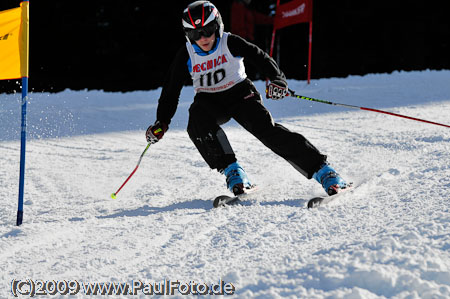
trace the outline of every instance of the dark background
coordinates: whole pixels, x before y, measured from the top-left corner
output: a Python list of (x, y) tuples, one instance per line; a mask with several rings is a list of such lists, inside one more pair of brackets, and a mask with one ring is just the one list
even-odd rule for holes
[[(181, 15), (183, 10), (191, 1), (116, 0), (44, 1), (30, 0), (30, 90), (55, 92), (67, 89), (101, 89), (107, 91), (123, 91), (155, 89), (161, 85), (167, 69), (177, 49), (186, 42), (181, 27)], [(388, 0), (372, 1), (350, 0), (333, 1), (315, 0), (313, 14), (312, 78), (341, 77), (371, 73), (386, 73), (399, 70), (450, 69), (450, 17), (444, 1), (416, 1)], [(288, 78), (305, 80), (307, 75), (308, 24), (299, 24), (279, 30), (280, 46), (280, 65)], [(221, 13), (225, 24), (225, 30), (229, 32), (231, 0), (212, 0)], [(257, 44), (267, 51), (272, 29), (266, 25), (256, 27)], [(0, 81), (0, 92), (20, 91), (20, 82), (16, 80)], [(270, 12), (269, 5), (277, 0), (254, 0), (250, 7), (266, 14)], [(0, 0), (0, 11), (19, 6), (20, 0)]]

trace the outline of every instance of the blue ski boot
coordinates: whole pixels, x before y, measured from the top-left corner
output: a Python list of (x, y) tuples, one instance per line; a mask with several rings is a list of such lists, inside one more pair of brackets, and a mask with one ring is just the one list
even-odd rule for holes
[(236, 195), (238, 195), (246, 192), (247, 189), (251, 189), (253, 187), (248, 178), (245, 172), (238, 162), (234, 162), (222, 171), (225, 175), (228, 189)]
[(321, 184), (327, 194), (331, 196), (338, 193), (340, 189), (344, 189), (349, 186), (329, 164), (325, 163), (318, 171), (313, 174), (313, 178)]

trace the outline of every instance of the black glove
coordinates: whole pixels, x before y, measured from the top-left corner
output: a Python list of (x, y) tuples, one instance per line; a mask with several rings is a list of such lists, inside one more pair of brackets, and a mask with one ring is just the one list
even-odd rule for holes
[(288, 93), (288, 86), (286, 81), (282, 80), (274, 80), (269, 83), (266, 93), (266, 98), (268, 99), (279, 100), (285, 97)]
[(164, 134), (168, 129), (168, 125), (162, 122), (158, 121), (157, 120), (154, 124), (149, 126), (146, 132), (146, 138), (149, 143), (153, 144), (157, 142), (162, 138)]

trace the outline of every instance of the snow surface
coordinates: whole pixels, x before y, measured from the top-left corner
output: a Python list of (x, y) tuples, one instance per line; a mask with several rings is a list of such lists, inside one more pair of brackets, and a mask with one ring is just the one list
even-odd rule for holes
[[(80, 282), (161, 282), (165, 280), (215, 284), (220, 280), (234, 285), (238, 298), (450, 298), (450, 129), (382, 114), (338, 107), (290, 98), (279, 101), (265, 101), (276, 121), (305, 136), (324, 153), (342, 176), (356, 185), (354, 190), (328, 206), (308, 211), (305, 206), (308, 199), (325, 193), (316, 182), (306, 179), (233, 121), (225, 129), (240, 162), (260, 190), (240, 206), (212, 209), (212, 201), (215, 196), (228, 193), (223, 176), (207, 167), (186, 133), (187, 111), (193, 96), (192, 87), (185, 87), (181, 96), (179, 108), (168, 132), (162, 141), (150, 147), (138, 170), (114, 200), (109, 197), (131, 173), (146, 145), (144, 130), (153, 122), (160, 90), (123, 93), (109, 93), (101, 91), (66, 91), (59, 93), (31, 93), (28, 109), (28, 132), (24, 218), (23, 226), (15, 226), (17, 204), (20, 137), (20, 96), (0, 94), (0, 191), (3, 199), (0, 208), (0, 298), (11, 298), (11, 280), (16, 279), (53, 280), (76, 280)], [(303, 81), (289, 80), (290, 87), (302, 95), (343, 103), (380, 109), (450, 125), (450, 71), (421, 71), (313, 80), (309, 86)], [(264, 82), (255, 82), (261, 92)], [(131, 298), (146, 297), (142, 293)]]

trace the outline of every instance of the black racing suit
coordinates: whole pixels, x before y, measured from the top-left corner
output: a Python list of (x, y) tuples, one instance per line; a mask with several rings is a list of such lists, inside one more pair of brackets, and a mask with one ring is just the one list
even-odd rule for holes
[[(274, 152), (286, 160), (305, 176), (310, 179), (326, 160), (326, 156), (321, 154), (303, 135), (291, 131), (281, 125), (274, 122), (270, 113), (263, 105), (261, 95), (249, 79), (245, 79), (231, 88), (221, 92), (211, 93), (201, 92), (197, 93), (189, 110), (188, 134), (207, 164), (213, 169), (221, 171), (237, 159), (224, 132), (220, 126), (233, 118), (248, 131)], [(177, 109), (180, 92), (185, 82), (191, 77), (187, 65), (189, 55), (185, 45), (178, 52), (171, 66), (164, 83), (157, 111), (157, 120), (169, 124)], [(230, 34), (228, 38), (228, 47), (232, 55), (243, 57), (245, 61), (252, 63), (263, 74), (271, 80), (285, 80), (285, 76), (279, 69), (274, 60), (254, 44), (248, 42), (236, 35)]]

